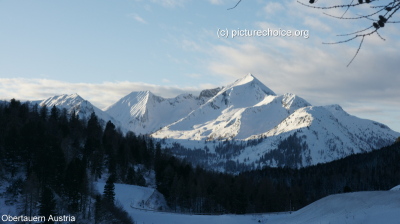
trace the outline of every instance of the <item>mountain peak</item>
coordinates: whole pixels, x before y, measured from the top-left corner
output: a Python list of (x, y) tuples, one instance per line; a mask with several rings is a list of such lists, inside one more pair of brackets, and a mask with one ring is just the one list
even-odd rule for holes
[(297, 109), (309, 106), (311, 106), (312, 105), (302, 98), (292, 93), (287, 93), (282, 96), (282, 104), (286, 109), (290, 111), (290, 113), (294, 112)]
[(254, 80), (259, 81), (255, 76), (250, 73), (241, 78), (235, 81), (234, 84), (240, 85), (243, 84), (248, 83), (254, 81)]
[(154, 95), (150, 92), (152, 91), (146, 90), (144, 91), (133, 91), (124, 97), (137, 97), (139, 95), (143, 95), (141, 96), (146, 95)]
[(276, 95), (273, 91), (266, 86), (253, 75), (250, 73), (245, 76), (244, 77), (237, 80), (233, 83), (232, 84), (227, 86), (226, 89), (228, 89), (239, 86), (251, 84), (249, 85), (260, 88), (265, 94), (270, 95)]
[[(204, 103), (208, 98), (195, 97), (191, 94), (181, 94), (173, 98), (163, 98), (153, 94), (149, 91), (141, 91), (137, 92), (132, 92), (104, 110), (108, 113), (116, 118), (130, 130), (138, 134), (148, 134), (157, 130), (182, 118)], [(203, 92), (203, 95), (214, 95), (217, 89), (214, 89)]]
[(41, 106), (45, 105), (49, 107), (55, 106), (66, 105), (71, 105), (84, 101), (84, 99), (76, 93), (72, 94), (65, 94), (54, 96), (42, 101), (40, 104)]
[(253, 79), (257, 79), (253, 74), (249, 73), (242, 78), (248, 78), (251, 79), (249, 78)]
[(68, 94), (70, 95), (67, 94), (63, 94), (71, 98), (83, 98), (77, 93), (72, 93), (74, 94)]
[[(93, 105), (88, 101), (83, 98), (76, 93), (72, 94), (66, 94), (50, 97), (48, 99), (44, 100), (39, 103), (40, 106), (52, 107), (55, 106), (61, 109), (66, 109), (68, 114), (76, 113), (74, 114), (79, 116), (81, 118), (88, 119), (93, 112), (97, 115), (102, 124), (110, 120), (117, 126), (121, 126), (121, 124), (112, 117), (103, 111)], [(125, 131), (124, 127), (121, 128)]]

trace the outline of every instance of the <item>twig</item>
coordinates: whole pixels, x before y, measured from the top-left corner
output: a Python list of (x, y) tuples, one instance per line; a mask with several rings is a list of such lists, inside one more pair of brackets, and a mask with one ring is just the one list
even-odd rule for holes
[(349, 63), (348, 63), (347, 67), (349, 67), (350, 63), (351, 64), (358, 54), (360, 50), (364, 40), (365, 35), (364, 37), (363, 35), (359, 46), (355, 54)]
[(236, 4), (236, 5), (231, 8), (226, 9), (229, 10), (236, 8), (242, 0), (239, 0)]

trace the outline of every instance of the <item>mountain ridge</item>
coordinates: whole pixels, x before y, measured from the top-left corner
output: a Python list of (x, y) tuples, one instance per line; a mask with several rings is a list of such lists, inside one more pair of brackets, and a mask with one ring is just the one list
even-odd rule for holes
[(126, 124), (126, 128), (138, 134), (149, 134), (177, 120), (202, 104), (209, 98), (218, 92), (219, 88), (207, 90), (202, 91), (198, 97), (191, 94), (181, 94), (173, 98), (165, 98), (157, 96), (149, 91), (132, 92), (105, 109), (108, 114)]
[(98, 117), (101, 121), (102, 125), (105, 126), (106, 122), (110, 121), (114, 123), (116, 126), (121, 128), (121, 131), (125, 132), (127, 131), (119, 121), (115, 119), (107, 113), (98, 108), (92, 104), (88, 100), (83, 99), (79, 94), (76, 93), (72, 94), (65, 94), (53, 96), (39, 102), (38, 105), (42, 106), (46, 105), (47, 107), (51, 107), (55, 106), (61, 109), (66, 109), (68, 114), (74, 113), (81, 118), (85, 119), (89, 119), (93, 111)]
[[(57, 102), (59, 106), (81, 109), (80, 114), (86, 110), (101, 114), (102, 118), (111, 120), (125, 132), (132, 131), (138, 134), (147, 134), (162, 141), (166, 147), (176, 147), (176, 143), (194, 152), (199, 149), (209, 155), (204, 158), (195, 158), (193, 162), (224, 170), (224, 164), (229, 162), (250, 167), (277, 166), (303, 167), (331, 161), (357, 153), (368, 152), (393, 143), (400, 133), (393, 131), (385, 125), (377, 122), (358, 118), (349, 114), (336, 104), (321, 106), (313, 106), (304, 99), (292, 93), (278, 95), (260, 81), (251, 73), (223, 87), (204, 90), (197, 96), (190, 94), (182, 94), (172, 98), (163, 98), (148, 91), (132, 92), (108, 107), (103, 111), (98, 111), (87, 101), (77, 97), (80, 95), (62, 96), (50, 98), (41, 103), (49, 106)], [(190, 157), (190, 152), (182, 152), (176, 149), (177, 156), (184, 158)]]

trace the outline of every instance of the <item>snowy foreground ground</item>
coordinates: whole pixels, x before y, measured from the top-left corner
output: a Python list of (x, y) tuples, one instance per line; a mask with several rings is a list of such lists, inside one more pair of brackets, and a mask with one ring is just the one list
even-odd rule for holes
[[(333, 195), (326, 197), (307, 206), (302, 209), (292, 213), (239, 215), (193, 215), (151, 211), (148, 210), (161, 206), (165, 208), (165, 202), (162, 197), (154, 189), (142, 187), (120, 184), (116, 184), (115, 189), (117, 200), (133, 218), (139, 224), (185, 224), (189, 223), (194, 224), (247, 224), (256, 223), (289, 224), (340, 224), (344, 223), (353, 224), (375, 224), (380, 223), (391, 224), (400, 223), (400, 187), (396, 187), (390, 191), (360, 192)], [(105, 183), (98, 183), (97, 186), (101, 193)]]

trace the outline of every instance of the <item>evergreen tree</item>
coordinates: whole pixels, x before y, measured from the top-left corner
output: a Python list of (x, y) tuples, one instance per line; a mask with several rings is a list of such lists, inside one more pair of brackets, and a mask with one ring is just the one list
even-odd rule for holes
[(95, 220), (95, 224), (97, 224), (101, 222), (103, 215), (103, 211), (101, 195), (96, 195), (95, 202), (95, 214), (94, 218)]
[(118, 135), (115, 129), (115, 125), (110, 121), (108, 121), (106, 125), (102, 139), (102, 143), (107, 160), (107, 165), (109, 173), (116, 174), (117, 168), (117, 162), (119, 166), (120, 165), (117, 160), (116, 158), (117, 148), (119, 144), (119, 140)]
[(157, 142), (156, 145), (155, 154), (154, 163), (155, 168), (160, 161), (161, 161), (162, 157), (161, 146), (160, 142)]
[(49, 220), (48, 219), (51, 214), (52, 216), (56, 215), (56, 202), (54, 198), (54, 196), (51, 189), (48, 187), (44, 187), (42, 193), (40, 201), (40, 207), (39, 212), (40, 216), (42, 216), (46, 217), (46, 221), (43, 223), (54, 223), (53, 221)]
[(28, 177), (24, 184), (22, 193), (23, 201), (23, 211), (25, 215), (29, 216), (33, 216), (36, 212), (36, 202), (38, 201), (39, 197), (40, 190), (39, 187), (39, 182), (37, 177), (35, 173), (31, 173)]
[(48, 115), (48, 110), (46, 105), (43, 105), (40, 109), (40, 117), (44, 120), (46, 120)]
[(114, 186), (115, 179), (114, 175), (110, 175), (105, 184), (104, 189), (103, 196), (106, 203), (111, 204), (113, 205), (115, 200), (115, 184)]
[(53, 106), (50, 111), (50, 120), (54, 121), (52, 122), (58, 121), (59, 116), (60, 112), (58, 108), (54, 105)]
[(68, 166), (65, 172), (64, 185), (64, 192), (68, 199), (69, 210), (73, 212), (78, 212), (82, 206), (82, 201), (85, 196), (88, 187), (87, 184), (86, 170), (83, 163), (79, 158), (75, 158)]
[(135, 183), (135, 178), (136, 174), (134, 169), (133, 167), (129, 167), (128, 169), (127, 176), (125, 182), (128, 184), (134, 185)]
[(97, 117), (93, 111), (87, 125), (87, 136), (84, 148), (84, 155), (90, 163), (91, 172), (96, 178), (101, 178), (103, 166), (103, 162), (104, 152), (102, 143), (102, 139), (103, 131)]

